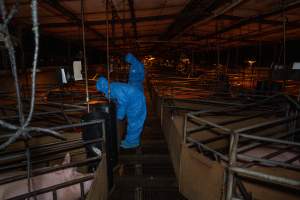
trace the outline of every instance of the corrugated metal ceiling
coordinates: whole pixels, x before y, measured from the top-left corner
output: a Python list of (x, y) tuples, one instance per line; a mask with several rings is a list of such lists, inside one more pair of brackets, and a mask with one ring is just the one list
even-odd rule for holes
[[(286, 37), (299, 38), (300, 34), (299, 30), (300, 10), (300, 1), (284, 0), (237, 0), (233, 1), (229, 0), (211, 1), (213, 5), (206, 8), (202, 5), (206, 0), (134, 0), (109, 0), (109, 20), (112, 20), (112, 12), (114, 16), (115, 25), (110, 24), (110, 38), (114, 38), (114, 44), (111, 49), (117, 51), (126, 51), (130, 48), (136, 48), (136, 43), (142, 49), (150, 50), (163, 38), (162, 44), (167, 45), (166, 41), (170, 41), (168, 45), (172, 45), (172, 41), (196, 41), (192, 48), (205, 48), (205, 45), (215, 45), (220, 43), (224, 46), (231, 46), (244, 45), (250, 42), (261, 41), (269, 42), (282, 38), (282, 22), (285, 16), (288, 18)], [(80, 40), (81, 30), (80, 26), (81, 14), (81, 0), (39, 0), (39, 17), (41, 28), (43, 32), (66, 39), (75, 40)], [(106, 26), (106, 5), (105, 0), (84, 0), (87, 45), (95, 47), (105, 48)], [(30, 0), (21, 0), (21, 5), (17, 16), (14, 21), (15, 25), (30, 26)], [(264, 16), (253, 21), (247, 19), (256, 17), (261, 15)], [(14, 0), (9, 0), (7, 5), (13, 5)], [(234, 3), (237, 4), (231, 9), (225, 10)], [(132, 1), (134, 10), (131, 10), (130, 3)], [(219, 14), (222, 9), (227, 11)], [(266, 13), (272, 13), (268, 15), (263, 15)], [(134, 30), (134, 25), (136, 28), (136, 34)], [(287, 9), (282, 9), (284, 5)], [(152, 41), (154, 45), (149, 45)]]

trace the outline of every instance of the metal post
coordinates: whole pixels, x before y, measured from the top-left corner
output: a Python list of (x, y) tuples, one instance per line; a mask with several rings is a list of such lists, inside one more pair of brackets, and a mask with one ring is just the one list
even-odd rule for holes
[(135, 196), (134, 200), (143, 200), (143, 194), (142, 196), (143, 192), (142, 187), (137, 187), (135, 190)]
[(229, 155), (228, 172), (227, 183), (227, 187), (226, 200), (231, 200), (233, 195), (234, 189), (234, 173), (231, 169), (231, 167), (233, 167), (236, 165), (237, 151), (239, 136), (237, 133), (232, 133), (230, 136), (230, 144)]
[(57, 200), (57, 191), (55, 190), (54, 189), (52, 193), (53, 197), (53, 200)]
[(161, 123), (161, 127), (163, 127), (163, 115), (164, 105), (164, 101), (163, 98), (160, 106), (161, 107), (160, 112)]
[(84, 182), (80, 182), (80, 200), (84, 200), (85, 199), (84, 196), (85, 193), (84, 188)]
[(184, 139), (183, 137), (183, 141), (186, 145), (187, 140), (186, 142), (187, 134), (187, 124), (188, 116), (186, 113), (184, 119), (183, 135)]
[(82, 30), (82, 35), (83, 51), (83, 59), (84, 63), (85, 77), (85, 84), (86, 94), (86, 98), (87, 108), (88, 112), (90, 112), (89, 101), (89, 95), (88, 82), (87, 67), (86, 56), (86, 52), (85, 35), (85, 27), (84, 10), (84, 0), (81, 0), (81, 14)]
[(259, 172), (257, 172), (253, 170), (245, 169), (236, 167), (232, 167), (231, 170), (232, 171), (237, 173), (242, 176), (254, 178), (262, 181), (276, 184), (284, 186), (293, 187), (299, 187), (300, 185), (300, 181), (298, 180), (291, 179), (282, 177), (275, 176)]
[(106, 53), (107, 59), (106, 57), (107, 61), (107, 72), (108, 88), (108, 99), (110, 103), (110, 61), (109, 44), (109, 24), (108, 20), (109, 13), (108, 9), (109, 5), (109, 1), (107, 0), (106, 1), (106, 11), (105, 9), (106, 15)]

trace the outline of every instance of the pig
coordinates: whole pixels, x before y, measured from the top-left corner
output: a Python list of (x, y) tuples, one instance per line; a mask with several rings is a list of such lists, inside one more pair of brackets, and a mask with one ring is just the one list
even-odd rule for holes
[[(264, 158), (264, 157), (277, 151), (279, 150), (273, 148), (267, 147), (258, 147), (253, 149), (252, 149), (242, 154), (249, 156), (259, 158)], [(291, 159), (296, 158), (299, 154), (289, 151), (285, 151), (283, 152), (282, 152), (277, 155), (268, 160), (285, 162)], [(300, 162), (299, 159), (292, 161), (291, 164), (295, 165), (300, 166)]]
[[(80, 178), (85, 176), (85, 175), (76, 171), (76, 168), (69, 168), (57, 171), (37, 176), (32, 178), (32, 191), (37, 190), (59, 184), (64, 182), (69, 181)], [(0, 200), (8, 199), (14, 197), (24, 194), (28, 192), (27, 179), (21, 180), (2, 185), (0, 185)], [(77, 185), (72, 185), (68, 187), (57, 190), (57, 199), (75, 200), (79, 199), (81, 194), (80, 189), (80, 184), (75, 184)], [(52, 200), (53, 198), (52, 192), (38, 195), (36, 199), (39, 200)], [(93, 180), (84, 182), (84, 189), (85, 195), (89, 190)], [(67, 153), (63, 161), (63, 165), (70, 163), (71, 159), (70, 155), (71, 154)], [(34, 200), (34, 198), (30, 198), (30, 200)], [(2, 178), (5, 175), (1, 175)]]

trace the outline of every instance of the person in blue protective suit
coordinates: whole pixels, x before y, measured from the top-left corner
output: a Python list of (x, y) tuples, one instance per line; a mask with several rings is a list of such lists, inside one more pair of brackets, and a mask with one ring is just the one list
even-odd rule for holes
[(130, 68), (129, 73), (128, 84), (129, 84), (137, 88), (141, 91), (143, 92), (144, 88), (143, 89), (144, 73), (144, 67), (143, 63), (140, 62), (133, 54), (129, 53), (125, 56), (125, 61), (131, 65)]
[[(139, 147), (140, 143), (140, 138), (143, 128), (144, 122), (146, 118), (147, 111), (146, 110), (146, 103), (144, 94), (138, 89), (128, 84), (124, 83), (116, 82), (111, 82), (110, 85), (110, 98), (116, 102), (117, 106), (117, 116), (118, 120), (123, 120), (127, 115), (127, 134), (125, 138), (121, 143), (121, 147), (126, 149)], [(96, 85), (97, 90), (105, 94), (106, 97), (108, 97), (108, 82), (106, 78), (100, 77), (97, 82)]]

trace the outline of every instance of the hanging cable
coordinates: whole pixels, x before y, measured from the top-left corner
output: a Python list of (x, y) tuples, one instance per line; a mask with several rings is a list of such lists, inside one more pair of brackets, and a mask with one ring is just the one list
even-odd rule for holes
[[(220, 34), (218, 34), (216, 38), (217, 42), (216, 40), (217, 44), (217, 68), (220, 64), (220, 47), (219, 40), (220, 42), (219, 38), (220, 40)], [(216, 26), (215, 24), (216, 28), (216, 32), (218, 32), (219, 29), (218, 18), (216, 21)]]
[(284, 85), (283, 87), (285, 88), (287, 84), (287, 76), (288, 70), (286, 64), (286, 25), (287, 19), (284, 14), (283, 25), (283, 65), (286, 72), (286, 76), (284, 80)]
[[(22, 135), (27, 140), (28, 138), (27, 131), (23, 130), (27, 127), (31, 120), (34, 109), (35, 97), (35, 88), (36, 70), (38, 54), (39, 35), (38, 32), (37, 7), (37, 0), (32, 0), (31, 5), (32, 9), (33, 33), (34, 31), (35, 51), (33, 60), (32, 79), (32, 88), (30, 110), (27, 118), (25, 122), (23, 110), (22, 100), (20, 94), (20, 88), (18, 79), (16, 59), (14, 46), (9, 33), (8, 26), (9, 23), (18, 10), (20, 0), (16, 0), (14, 5), (10, 11), (8, 15), (7, 15), (4, 1), (0, 1), (1, 12), (3, 23), (1, 27), (1, 32), (6, 36), (4, 41), (6, 49), (7, 48), (10, 60), (12, 72), (15, 84), (17, 101), (19, 117), (20, 125), (21, 127), (10, 137), (8, 141), (0, 145), (0, 148), (4, 148), (11, 142), (15, 140)], [(27, 183), (28, 192), (31, 192), (31, 166), (27, 165)], [(3, 121), (0, 121), (0, 125), (7, 126), (11, 127), (12, 125), (7, 123)], [(29, 150), (28, 143), (29, 142), (25, 141), (26, 145), (26, 151), (28, 154)], [(27, 156), (27, 163), (30, 163), (30, 158), (31, 157)]]
[(109, 20), (108, 22), (109, 14), (109, 9), (108, 11), (109, 5), (109, 0), (106, 0), (106, 44), (107, 60), (107, 72), (108, 88), (108, 99), (110, 103), (110, 62), (109, 45)]
[(1, 29), (2, 34), (5, 35), (5, 41), (4, 39), (5, 46), (8, 51), (8, 53), (10, 61), (12, 73), (14, 79), (15, 89), (16, 89), (17, 105), (19, 116), (19, 120), (21, 125), (23, 125), (25, 120), (24, 119), (23, 107), (20, 92), (19, 82), (18, 77), (16, 64), (15, 51), (13, 43), (11, 39), (10, 34), (8, 28), (8, 24), (12, 18), (14, 14), (16, 14), (17, 11), (19, 6), (19, 0), (16, 3), (13, 7), (8, 15), (7, 14), (5, 4), (3, 0), (1, 0), (0, 3), (1, 15), (3, 23)]
[(34, 39), (35, 45), (33, 61), (32, 78), (32, 85), (30, 111), (26, 121), (24, 125), (24, 127), (28, 126), (32, 118), (32, 117), (34, 110), (35, 99), (36, 81), (36, 72), (38, 59), (39, 51), (39, 29), (37, 5), (37, 0), (33, 0), (31, 5), (32, 9), (32, 16), (33, 26), (32, 30), (34, 34)]
[(35, 93), (36, 71), (38, 58), (39, 46), (39, 36), (38, 21), (37, 0), (31, 0), (32, 20), (33, 26), (32, 30), (34, 35), (35, 48), (34, 51), (32, 73), (32, 84), (31, 82), (32, 90), (31, 94), (30, 111), (25, 122), (23, 111), (22, 108), (22, 103), (20, 95), (18, 79), (17, 74), (17, 69), (15, 57), (15, 53), (13, 45), (8, 28), (8, 23), (17, 12), (19, 0), (16, 1), (16, 5), (12, 7), (8, 15), (7, 16), (5, 5), (3, 0), (0, 0), (0, 9), (3, 23), (0, 24), (0, 32), (5, 36), (4, 40), (6, 49), (8, 50), (9, 57), (15, 84), (18, 106), (18, 112), (20, 120), (20, 124), (19, 126), (0, 120), (0, 126), (12, 130), (17, 131), (11, 135), (8, 140), (0, 145), (0, 150), (4, 149), (9, 145), (17, 140), (21, 135), (25, 138), (30, 138), (30, 132), (34, 131), (46, 133), (53, 136), (57, 138), (64, 139), (58, 132), (49, 129), (36, 127), (28, 127), (33, 115), (35, 103)]
[[(282, 18), (283, 22), (282, 20), (283, 25), (282, 23), (283, 29), (283, 42), (282, 46), (283, 60), (283, 67), (286, 73), (288, 73), (287, 72), (286, 63), (286, 28), (287, 18), (285, 14), (285, 4), (283, 0), (281, 1), (283, 9), (282, 14)], [(286, 75), (284, 79), (283, 86), (284, 89), (286, 87), (287, 79), (287, 74)]]
[[(127, 39), (126, 34), (127, 36), (126, 31), (126, 24), (124, 23), (126, 16), (126, 12), (123, 12), (122, 21), (121, 19), (122, 24), (121, 22), (122, 27), (123, 37), (123, 44), (125, 47), (126, 43), (126, 37)], [(123, 10), (125, 11), (125, 5), (126, 7), (125, 3), (125, 0), (122, 1)]]
[(283, 19), (283, 64), (285, 68), (286, 62), (286, 27), (287, 19), (284, 14)]
[(88, 113), (90, 112), (89, 99), (89, 93), (88, 76), (87, 72), (88, 74), (87, 67), (86, 50), (85, 33), (85, 28), (84, 9), (84, 0), (81, 0), (81, 14), (82, 30), (82, 34), (83, 56), (83, 61), (85, 73), (85, 83), (86, 97), (87, 109)]

